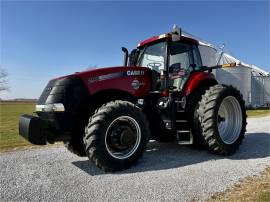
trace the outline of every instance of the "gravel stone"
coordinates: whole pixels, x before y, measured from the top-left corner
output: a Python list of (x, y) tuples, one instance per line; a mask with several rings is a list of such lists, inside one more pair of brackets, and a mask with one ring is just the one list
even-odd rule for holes
[(143, 158), (139, 160), (138, 164), (127, 170), (121, 172), (111, 173), (105, 173), (97, 168), (84, 157), (79, 157), (68, 152), (63, 146), (48, 147), (5, 153), (0, 155), (0, 171), (1, 175), (0, 196), (0, 201), (119, 201), (202, 201), (208, 198), (215, 193), (223, 191), (230, 186), (240, 180), (248, 176), (257, 175), (270, 165), (270, 117), (264, 117), (262, 118), (249, 118), (248, 123), (246, 136), (239, 150), (235, 155), (227, 157), (217, 156), (204, 151), (195, 150), (187, 146), (178, 145), (174, 143), (164, 143), (150, 142)]

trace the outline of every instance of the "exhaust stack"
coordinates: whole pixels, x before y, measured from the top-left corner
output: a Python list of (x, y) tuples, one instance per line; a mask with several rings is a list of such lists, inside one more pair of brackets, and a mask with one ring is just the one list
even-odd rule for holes
[(124, 54), (124, 60), (123, 65), (126, 66), (127, 66), (128, 60), (128, 52), (127, 48), (123, 47), (122, 46), (122, 50)]

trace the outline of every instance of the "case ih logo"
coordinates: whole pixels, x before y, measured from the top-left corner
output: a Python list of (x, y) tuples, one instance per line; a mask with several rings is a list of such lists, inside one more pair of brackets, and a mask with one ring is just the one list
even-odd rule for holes
[(120, 72), (108, 74), (103, 75), (99, 76), (92, 77), (88, 79), (88, 82), (91, 83), (112, 79), (125, 77), (130, 76), (136, 76), (145, 75), (145, 71), (141, 70), (129, 70), (125, 72)]
[(144, 75), (145, 74), (144, 71), (140, 70), (133, 70), (135, 71), (128, 70), (127, 72), (127, 76), (131, 76)]

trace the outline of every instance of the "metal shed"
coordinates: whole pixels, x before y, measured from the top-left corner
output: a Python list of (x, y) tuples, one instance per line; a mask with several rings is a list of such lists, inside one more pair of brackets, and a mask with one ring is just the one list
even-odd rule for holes
[(237, 66), (236, 68), (228, 69), (220, 69), (216, 70), (216, 77), (219, 82), (223, 84), (232, 85), (236, 87), (240, 91), (243, 96), (243, 98), (245, 101), (246, 105), (249, 105), (251, 101), (250, 99), (251, 93), (251, 70), (252, 69), (241, 66)]
[(269, 73), (254, 65), (250, 65), (243, 62), (226, 53), (224, 53), (219, 59), (219, 64), (231, 63), (235, 62), (237, 65), (235, 68), (221, 69), (216, 70), (215, 74), (220, 83), (232, 85), (238, 88), (241, 92), (246, 103), (246, 105), (250, 105), (255, 107), (258, 106), (263, 106), (270, 102), (270, 78)]
[(223, 51), (224, 46), (220, 48), (191, 34), (185, 32), (184, 35), (190, 37), (197, 39), (199, 42), (199, 49), (201, 56), (203, 66), (210, 66), (221, 65), (231, 63), (236, 63), (236, 67), (232, 68), (217, 69), (213, 71), (218, 81), (223, 84), (232, 85), (239, 89), (242, 94), (244, 99), (247, 106), (255, 106), (253, 107), (262, 106), (270, 106), (270, 73), (254, 65), (247, 64), (227, 53)]
[(270, 107), (270, 76), (258, 75), (252, 75), (251, 78), (251, 105), (254, 106), (266, 106)]
[(221, 52), (223, 53), (218, 52), (218, 48), (206, 42), (200, 41), (199, 49), (201, 54), (203, 65), (208, 66), (213, 66), (219, 64), (219, 65), (231, 63), (235, 63), (238, 65), (234, 68), (230, 68), (218, 69), (213, 71), (218, 81), (223, 84), (232, 85), (239, 89), (242, 94), (244, 99), (247, 106), (250, 105), (255, 107), (258, 106), (270, 105), (270, 73), (265, 71), (257, 66), (247, 64), (232, 56), (227, 53)]

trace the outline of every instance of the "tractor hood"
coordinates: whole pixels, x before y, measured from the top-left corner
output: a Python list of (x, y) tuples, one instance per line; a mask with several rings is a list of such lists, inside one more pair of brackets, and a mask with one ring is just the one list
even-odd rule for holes
[(150, 70), (149, 68), (133, 66), (118, 66), (116, 67), (98, 68), (87, 70), (88, 71), (77, 72), (73, 74), (61, 77), (56, 78), (51, 81), (53, 81), (76, 77), (83, 81), (84, 85), (88, 88), (90, 94), (94, 94), (100, 91), (109, 90), (115, 90), (124, 91), (134, 95), (135, 96), (146, 95), (150, 88)]
[[(122, 66), (117, 66), (113, 67), (109, 67), (99, 68), (95, 68), (79, 72), (75, 72), (74, 74), (70, 74), (65, 76), (58, 77), (53, 79), (54, 80), (65, 78), (67, 77), (78, 76), (82, 78), (88, 77), (89, 78), (93, 78), (99, 76), (104, 76), (106, 77), (102, 79), (118, 77), (117, 76), (118, 74), (117, 73), (124, 75), (129, 76), (140, 76), (145, 74), (150, 69), (143, 67), (128, 66), (130, 67)], [(114, 73), (114, 75), (109, 75), (107, 74), (111, 74)]]

